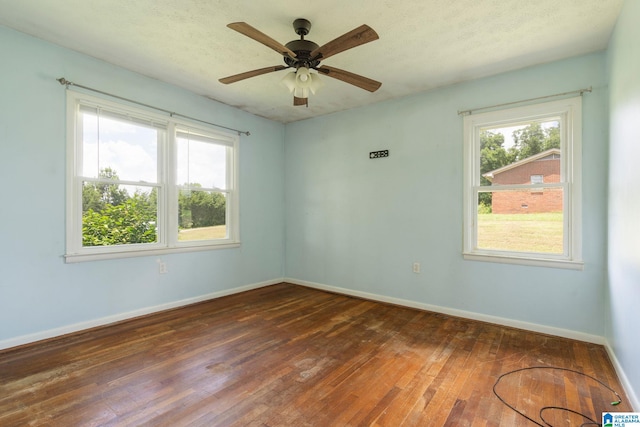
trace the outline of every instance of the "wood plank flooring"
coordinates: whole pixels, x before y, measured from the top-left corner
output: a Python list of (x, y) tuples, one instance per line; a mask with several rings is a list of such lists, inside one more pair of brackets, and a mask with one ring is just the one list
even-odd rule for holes
[[(0, 353), (0, 426), (5, 426), (395, 426), (536, 426), (501, 403), (491, 390), (500, 373), (531, 366), (567, 367), (593, 376), (619, 392), (624, 401), (614, 408), (610, 403), (617, 397), (593, 380), (564, 370), (525, 370), (503, 378), (496, 389), (505, 400), (544, 426), (537, 413), (544, 406), (563, 406), (582, 412), (599, 422), (603, 411), (632, 411), (603, 347), (596, 345), (343, 296), (283, 283), (109, 326)], [(578, 426), (589, 420), (565, 411), (549, 410), (543, 415), (552, 426)]]

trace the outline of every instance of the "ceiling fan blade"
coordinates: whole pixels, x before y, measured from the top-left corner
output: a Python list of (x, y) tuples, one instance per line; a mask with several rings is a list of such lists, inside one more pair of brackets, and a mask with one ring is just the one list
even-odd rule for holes
[(274, 50), (284, 56), (288, 56), (295, 58), (297, 54), (277, 41), (244, 22), (237, 22), (226, 25), (230, 28)]
[(307, 106), (308, 108), (308, 98), (301, 98), (294, 96), (293, 103), (294, 106)]
[(382, 84), (382, 83), (347, 71), (328, 66), (317, 67), (317, 71), (325, 75), (345, 82), (356, 86), (371, 92), (375, 92)]
[(224, 84), (228, 84), (243, 80), (249, 78), (268, 73), (282, 70), (288, 68), (287, 66), (279, 65), (277, 66), (272, 66), (254, 70), (230, 76), (224, 78), (220, 78), (219, 81)]
[(325, 59), (338, 53), (352, 48), (378, 39), (379, 37), (375, 31), (367, 25), (363, 25), (323, 45), (311, 52), (311, 58)]

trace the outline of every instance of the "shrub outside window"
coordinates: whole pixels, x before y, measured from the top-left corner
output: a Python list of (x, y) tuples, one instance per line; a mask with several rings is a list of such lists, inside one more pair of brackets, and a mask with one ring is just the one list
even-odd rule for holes
[(68, 90), (67, 241), (66, 262), (73, 262), (98, 259), (159, 254), (168, 252), (211, 249), (238, 245), (237, 136), (185, 121), (167, 117)]
[(465, 219), (463, 252), (465, 259), (578, 269), (582, 268), (581, 245), (581, 97), (564, 100), (464, 116), (464, 164), (465, 182), (464, 201)]

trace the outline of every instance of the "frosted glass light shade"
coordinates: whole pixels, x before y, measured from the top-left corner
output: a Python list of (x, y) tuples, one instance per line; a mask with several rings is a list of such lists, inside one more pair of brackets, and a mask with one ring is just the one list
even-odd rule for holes
[(296, 73), (296, 83), (297, 87), (309, 87), (311, 84), (311, 78), (309, 69), (305, 67), (299, 67)]
[(318, 74), (314, 73), (310, 74), (311, 82), (311, 83), (309, 87), (310, 91), (314, 94), (323, 86), (323, 83)]
[(281, 83), (288, 88), (290, 93), (299, 98), (308, 98), (309, 92), (315, 94), (319, 88), (323, 86), (323, 83), (317, 73), (311, 73), (309, 69), (305, 67), (300, 67), (297, 71), (288, 73), (282, 78)]
[(285, 85), (289, 90), (289, 92), (293, 92), (296, 87), (296, 73), (297, 72), (293, 71), (291, 72), (286, 74), (281, 81), (283, 85)]
[(309, 93), (309, 89), (307, 88), (296, 87), (294, 91), (294, 96), (295, 96), (299, 98), (308, 98)]

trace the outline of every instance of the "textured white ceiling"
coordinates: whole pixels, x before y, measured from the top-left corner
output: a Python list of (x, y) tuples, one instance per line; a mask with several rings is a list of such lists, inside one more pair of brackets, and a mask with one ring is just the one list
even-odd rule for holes
[[(605, 49), (624, 0), (318, 0), (312, 1), (276, 0), (0, 0), (0, 24), (178, 86), (257, 115), (285, 123), (365, 105), (441, 86)], [(382, 82), (382, 86), (375, 94), (324, 76), (324, 86), (318, 94), (309, 96), (309, 108), (292, 106), (292, 97), (279, 81), (287, 71), (275, 72), (228, 85), (219, 84), (218, 78), (282, 63), (282, 57), (268, 48), (226, 27), (227, 23), (245, 21), (283, 44), (299, 37), (293, 32), (292, 21), (300, 16), (313, 22), (308, 38), (321, 45), (363, 24), (369, 24), (379, 35), (381, 39), (328, 58), (323, 64), (347, 70)]]

